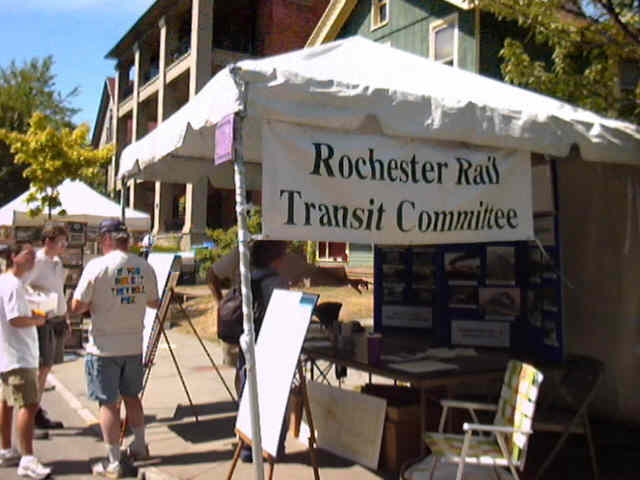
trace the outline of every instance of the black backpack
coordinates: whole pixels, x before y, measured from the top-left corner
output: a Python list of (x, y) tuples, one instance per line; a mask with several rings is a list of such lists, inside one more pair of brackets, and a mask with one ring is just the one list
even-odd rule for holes
[[(240, 285), (236, 285), (231, 288), (221, 300), (218, 306), (217, 327), (218, 337), (225, 342), (238, 345), (243, 329), (242, 294)], [(261, 281), (277, 274), (273, 273), (251, 281), (252, 294), (253, 298), (253, 317), (256, 340), (266, 311), (267, 305), (263, 297), (261, 285)]]

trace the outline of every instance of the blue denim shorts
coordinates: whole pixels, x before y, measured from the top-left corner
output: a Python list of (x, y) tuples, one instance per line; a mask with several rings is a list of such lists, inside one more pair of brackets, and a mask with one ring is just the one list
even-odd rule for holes
[(141, 392), (144, 373), (141, 355), (105, 357), (87, 354), (85, 360), (85, 370), (87, 381), (87, 387), (89, 398), (96, 401), (101, 405), (115, 404), (121, 396), (128, 397), (135, 397)]

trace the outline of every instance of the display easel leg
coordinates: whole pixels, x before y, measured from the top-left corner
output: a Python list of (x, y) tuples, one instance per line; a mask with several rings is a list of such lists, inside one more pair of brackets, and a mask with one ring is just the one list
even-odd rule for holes
[(238, 461), (242, 447), (244, 446), (244, 441), (240, 438), (237, 446), (234, 452), (234, 454), (228, 475), (227, 476), (227, 480), (231, 480), (234, 471)]
[[(214, 361), (196, 329), (192, 322), (190, 317), (181, 302), (176, 302), (187, 320), (194, 334), (195, 335), (213, 367), (231, 398), (235, 405), (237, 406), (238, 402), (236, 398), (229, 387)], [(175, 298), (175, 294), (172, 289), (172, 297)]]
[(164, 328), (161, 326), (161, 331), (167, 345), (174, 364), (178, 373), (181, 382), (195, 417), (196, 423), (200, 422), (199, 421), (197, 410), (192, 400), (185, 381), (172, 348), (171, 344)]
[(269, 465), (269, 475), (268, 480), (272, 480), (273, 476), (274, 466), (274, 462), (270, 460), (268, 461)]
[(319, 480), (319, 472), (318, 468), (315, 448), (316, 444), (315, 429), (312, 418), (305, 377), (302, 362), (298, 362), (298, 373), (300, 382), (300, 386), (302, 395), (303, 407), (305, 411), (309, 425), (309, 429), (310, 433), (309, 438), (309, 448), (310, 458), (314, 473), (315, 480)]
[[(316, 444), (316, 440), (314, 426), (311, 413), (302, 361), (299, 361), (297, 368), (304, 410), (309, 424), (310, 433), (309, 442), (309, 450), (311, 462), (313, 468), (315, 480), (320, 480), (315, 448)], [(227, 480), (231, 480), (240, 455), (241, 450), (244, 445), (248, 445), (249, 440), (245, 439), (242, 434), (236, 431), (239, 436), (239, 442), (235, 450), (229, 472), (227, 476)], [(268, 479), (272, 480), (275, 466), (275, 460), (269, 453), (264, 455), (269, 464), (269, 474)]]

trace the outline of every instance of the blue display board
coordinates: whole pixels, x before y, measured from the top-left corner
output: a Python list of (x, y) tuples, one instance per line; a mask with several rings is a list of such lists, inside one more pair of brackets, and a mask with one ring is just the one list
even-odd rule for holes
[(379, 332), (402, 330), (430, 334), (438, 345), (472, 346), (504, 349), (529, 354), (552, 361), (562, 359), (564, 350), (560, 267), (558, 251), (555, 245), (546, 244), (542, 250), (536, 243), (522, 242), (505, 243), (396, 247), (376, 247), (374, 254), (374, 329)]

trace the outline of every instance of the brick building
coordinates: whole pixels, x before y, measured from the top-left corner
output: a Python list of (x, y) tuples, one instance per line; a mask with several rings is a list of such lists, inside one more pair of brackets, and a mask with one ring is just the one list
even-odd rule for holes
[[(272, 55), (303, 47), (328, 4), (328, 0), (237, 0), (233, 2), (215, 2), (211, 0), (157, 0), (107, 53), (106, 58), (116, 60), (116, 74), (113, 82), (106, 82), (94, 132), (94, 140), (99, 141), (108, 135), (115, 146), (116, 153), (108, 170), (108, 187), (111, 192), (122, 192), (122, 187), (116, 179), (120, 152), (129, 144), (143, 137), (188, 101), (221, 69), (227, 65), (246, 58)], [(205, 177), (196, 184), (177, 184), (133, 181), (125, 186), (125, 199), (131, 207), (152, 214), (154, 233), (179, 232), (183, 249), (202, 241), (207, 228), (228, 227), (235, 224), (234, 191), (213, 188)], [(252, 203), (260, 203), (260, 192), (248, 192)]]

